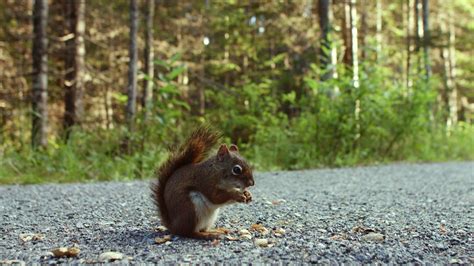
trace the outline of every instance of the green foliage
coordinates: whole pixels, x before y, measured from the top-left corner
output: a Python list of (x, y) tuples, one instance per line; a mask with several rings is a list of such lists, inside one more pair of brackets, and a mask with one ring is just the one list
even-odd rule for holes
[[(405, 160), (411, 161), (474, 160), (473, 145), (474, 126), (462, 122), (448, 133), (438, 118), (430, 116), (434, 95), (422, 79), (416, 80), (410, 92), (390, 77), (390, 72), (378, 66), (360, 79), (360, 88), (353, 88), (349, 78), (344, 77), (323, 84), (315, 80), (319, 74), (316, 67), (304, 80), (309, 96), (298, 98), (290, 93), (275, 97), (272, 88), (278, 84), (267, 79), (259, 83), (248, 83), (240, 87), (232, 87), (225, 91), (207, 90), (207, 98), (215, 106), (200, 120), (182, 114), (189, 107), (177, 95), (173, 80), (160, 81), (161, 86), (156, 89), (153, 114), (147, 121), (139, 119), (137, 132), (131, 135), (125, 128), (93, 130), (75, 130), (68, 143), (52, 141), (49, 150), (34, 152), (29, 148), (10, 149), (3, 146), (3, 155), (0, 164), (0, 183), (75, 182), (113, 180), (126, 180), (151, 177), (156, 166), (166, 158), (167, 148), (175, 145), (181, 141), (196, 123), (206, 121), (215, 125), (223, 131), (228, 141), (239, 144), (243, 152), (258, 170), (281, 169), (295, 169), (363, 164)], [(301, 107), (299, 115), (291, 118), (281, 108), (287, 102)], [(120, 150), (125, 135), (130, 135), (134, 151), (131, 155)], [(360, 115), (356, 120), (355, 101), (360, 100)], [(170, 77), (177, 67), (169, 67), (163, 76)], [(339, 94), (331, 93), (336, 87), (340, 90)]]
[[(299, 98), (292, 92), (275, 97), (274, 88), (279, 82), (265, 79), (258, 83), (249, 82), (240, 87), (231, 87), (226, 90), (207, 89), (206, 96), (213, 106), (201, 120), (183, 114), (190, 107), (180, 99), (174, 73), (183, 66), (176, 63), (168, 65), (162, 62), (157, 64), (164, 66), (163, 75), (157, 81), (152, 116), (147, 120), (139, 119), (137, 131), (130, 135), (125, 128), (93, 130), (75, 130), (68, 143), (52, 141), (49, 150), (34, 152), (29, 148), (13, 148), (3, 147), (3, 155), (0, 164), (0, 183), (74, 182), (113, 180), (126, 180), (151, 177), (156, 166), (166, 158), (167, 149), (178, 144), (197, 123), (206, 121), (221, 129), (226, 137), (226, 141), (239, 144), (243, 153), (259, 170), (282, 169), (296, 169), (364, 164), (406, 160), (411, 161), (474, 160), (473, 144), (474, 126), (462, 122), (447, 132), (441, 118), (433, 116), (432, 107), (436, 96), (422, 78), (415, 80), (413, 87), (409, 90), (390, 77), (391, 72), (382, 67), (374, 67), (362, 75), (359, 88), (354, 88), (349, 77), (343, 77), (323, 83), (317, 81), (319, 73), (316, 67), (303, 79), (308, 96)], [(299, 116), (291, 117), (281, 108), (285, 103), (300, 107)], [(127, 134), (131, 140), (134, 152), (130, 155), (122, 151), (121, 145)], [(360, 113), (357, 119), (355, 113), (355, 103), (360, 100)], [(337, 87), (340, 93), (334, 93)]]
[[(357, 8), (367, 8), (369, 28), (360, 32), (360, 49), (366, 53), (361, 59), (359, 86), (355, 89), (350, 69), (341, 62), (344, 51), (341, 24), (344, 5), (333, 5), (334, 17), (331, 39), (337, 52), (337, 78), (321, 81), (319, 50), (320, 34), (315, 6), (310, 7), (311, 1), (255, 1), (249, 4), (240, 1), (182, 2), (158, 4), (155, 18), (155, 74), (152, 106), (148, 116), (139, 110), (134, 133), (124, 127), (124, 115), (128, 42), (128, 1), (88, 1), (87, 12), (86, 61), (88, 76), (84, 101), (86, 112), (82, 129), (74, 129), (68, 142), (64, 143), (61, 137), (61, 121), (63, 114), (63, 43), (56, 41), (65, 35), (54, 27), (63, 23), (62, 6), (52, 4), (49, 33), (51, 42), (49, 61), (51, 69), (49, 86), (50, 134), (48, 150), (33, 152), (29, 146), (30, 108), (28, 98), (30, 86), (27, 65), (31, 42), (24, 38), (32, 19), (25, 15), (26, 4), (0, 2), (0, 21), (5, 27), (0, 27), (0, 35), (6, 40), (3, 48), (5, 76), (1, 83), (0, 111), (0, 184), (121, 180), (152, 177), (156, 166), (166, 158), (168, 149), (177, 145), (199, 123), (207, 122), (222, 130), (226, 141), (238, 144), (241, 151), (258, 170), (326, 167), (406, 161), (474, 160), (473, 124), (462, 122), (447, 130), (441, 78), (443, 66), (436, 46), (431, 47), (434, 75), (429, 83), (425, 82), (418, 54), (412, 49), (409, 72), (406, 63), (407, 40), (415, 41), (414, 32), (409, 33), (400, 18), (406, 18), (405, 2), (384, 2), (382, 51), (377, 50), (374, 29), (375, 2)], [(470, 18), (474, 10), (470, 1), (456, 0), (453, 5), (439, 2), (431, 9), (433, 36), (443, 20), (436, 17), (448, 7), (457, 15), (456, 55), (457, 59), (456, 85), (460, 95), (473, 102), (473, 61), (470, 56), (473, 24)], [(197, 92), (201, 87), (205, 92), (205, 113), (200, 114)], [(131, 153), (124, 149), (124, 139), (130, 141)], [(139, 76), (146, 80), (152, 79), (143, 73)], [(409, 89), (405, 85), (409, 79), (413, 85)], [(112, 110), (111, 114), (103, 115), (104, 109)], [(203, 45), (203, 36), (211, 41)]]
[[(293, 93), (283, 94), (281, 98), (274, 98), (269, 89), (274, 83), (249, 84), (231, 90), (235, 97), (228, 97), (223, 93), (211, 94), (213, 101), (229, 112), (221, 112), (211, 113), (209, 117), (223, 128), (233, 141), (244, 144), (247, 155), (259, 169), (296, 169), (329, 166), (340, 166), (405, 160), (424, 161), (473, 159), (472, 140), (469, 136), (474, 130), (472, 125), (464, 123), (453, 129), (449, 137), (441, 119), (433, 116), (432, 108), (436, 96), (430, 88), (433, 84), (426, 84), (422, 78), (414, 81), (414, 85), (409, 90), (390, 77), (391, 72), (382, 67), (376, 67), (367, 71), (361, 78), (359, 88), (354, 88), (349, 77), (344, 77), (324, 83), (317, 81), (317, 68), (313, 67), (314, 72), (304, 79), (310, 96), (296, 99)], [(300, 114), (296, 117), (290, 117), (280, 109), (285, 102), (301, 107)], [(360, 101), (360, 115), (355, 115), (355, 102)], [(238, 137), (232, 137), (234, 132), (238, 132)], [(340, 92), (334, 93), (336, 86)]]

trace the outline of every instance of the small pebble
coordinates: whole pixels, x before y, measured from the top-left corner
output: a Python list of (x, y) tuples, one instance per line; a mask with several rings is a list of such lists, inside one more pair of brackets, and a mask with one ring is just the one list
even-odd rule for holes
[(241, 234), (241, 239), (246, 240), (251, 240), (252, 239), (252, 235), (250, 234), (243, 234), (242, 236)]
[(270, 242), (266, 239), (255, 239), (255, 241), (254, 242), (256, 246), (261, 247), (268, 247), (269, 243)]
[(383, 234), (377, 233), (372, 233), (374, 232), (367, 234), (361, 237), (361, 241), (379, 242), (383, 242), (385, 240), (385, 236)]
[(105, 252), (99, 255), (99, 261), (106, 262), (110, 262), (114, 261), (121, 260), (124, 258), (124, 254), (117, 252)]
[(246, 229), (241, 229), (239, 232), (239, 234), (243, 235), (248, 234), (250, 234), (250, 231)]

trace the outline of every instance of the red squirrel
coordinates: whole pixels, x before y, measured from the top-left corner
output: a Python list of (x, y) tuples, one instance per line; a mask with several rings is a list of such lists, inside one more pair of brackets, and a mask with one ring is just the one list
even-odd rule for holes
[(157, 170), (158, 181), (152, 184), (153, 199), (158, 208), (162, 223), (172, 234), (201, 239), (216, 239), (227, 230), (213, 228), (219, 212), (219, 208), (225, 205), (238, 202), (243, 203), (249, 203), (252, 199), (252, 194), (246, 189), (255, 184), (251, 168), (244, 158), (240, 155), (237, 146), (222, 144), (215, 155), (207, 157), (210, 152), (219, 141), (222, 135), (208, 127), (203, 126), (196, 129), (190, 136), (176, 151), (172, 151), (168, 159)]

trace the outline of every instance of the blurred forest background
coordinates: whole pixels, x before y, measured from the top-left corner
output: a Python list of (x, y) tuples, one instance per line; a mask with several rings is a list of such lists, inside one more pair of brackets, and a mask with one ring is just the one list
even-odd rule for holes
[(302, 0), (292, 1), (222, 0), (218, 1), (130, 0), (111, 1), (101, 0), (1, 0), (0, 5), (0, 183), (22, 183), (112, 180), (150, 177), (158, 164), (166, 158), (167, 149), (178, 143), (199, 123), (208, 122), (224, 132), (227, 142), (236, 143), (258, 170), (327, 167), (397, 161), (473, 160), (474, 63), (473, 56), (474, 34), (474, 3), (470, 0)]

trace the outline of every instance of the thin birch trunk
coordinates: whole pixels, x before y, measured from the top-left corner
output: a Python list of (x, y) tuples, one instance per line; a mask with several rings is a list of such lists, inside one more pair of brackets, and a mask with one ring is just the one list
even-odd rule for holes
[(321, 69), (323, 72), (321, 76), (321, 81), (329, 80), (332, 76), (330, 65), (331, 59), (331, 48), (330, 33), (331, 29), (329, 11), (330, 13), (330, 6), (331, 0), (318, 0), (318, 8), (319, 24), (321, 32), (320, 51), (320, 61)]
[(154, 4), (155, 0), (146, 0), (146, 24), (145, 37), (144, 64), (145, 68), (144, 71), (147, 77), (144, 81), (144, 86), (143, 93), (142, 104), (144, 111), (144, 120), (148, 120), (147, 119), (150, 113), (152, 103), (153, 95), (153, 90), (154, 82), (153, 83), (154, 76), (154, 66), (153, 62), (154, 58), (153, 41), (153, 33)]
[(412, 35), (414, 31), (415, 27), (414, 22), (415, 13), (414, 15), (414, 8), (415, 8), (413, 0), (407, 0), (407, 21), (406, 44), (406, 51), (407, 55), (406, 66), (406, 96), (410, 95), (411, 93), (411, 89), (413, 85), (413, 81), (411, 77), (412, 59), (412, 53), (414, 50), (413, 40)]
[(136, 109), (136, 97), (137, 75), (137, 42), (138, 20), (138, 13), (137, 0), (130, 0), (130, 31), (129, 58), (128, 81), (128, 85), (127, 89), (128, 97), (126, 109), (126, 118), (129, 132), (134, 132), (134, 124)]
[(69, 31), (73, 38), (66, 41), (66, 55), (65, 66), (66, 70), (65, 87), (65, 103), (64, 126), (67, 140), (69, 137), (71, 128), (76, 125), (81, 125), (83, 114), (84, 75), (84, 65), (85, 47), (84, 42), (85, 22), (84, 18), (85, 14), (85, 0), (72, 0), (65, 2), (67, 11), (69, 15)]
[(380, 56), (382, 49), (382, 45), (383, 39), (382, 30), (383, 24), (382, 15), (383, 9), (382, 4), (382, 0), (377, 0), (376, 3), (376, 59), (378, 63), (380, 60)]
[(431, 65), (429, 51), (430, 45), (431, 39), (430, 41), (431, 36), (429, 26), (429, 0), (423, 0), (422, 6), (423, 30), (423, 54), (424, 62), (425, 74), (426, 80), (429, 80), (431, 76)]
[(455, 41), (455, 35), (454, 26), (452, 22), (452, 16), (447, 17), (443, 16), (441, 20), (440, 26), (442, 35), (447, 37), (446, 45), (443, 46), (441, 50), (441, 56), (443, 64), (443, 76), (445, 87), (445, 103), (447, 116), (446, 117), (446, 123), (447, 129), (449, 134), (453, 126), (457, 125), (458, 117), (457, 115), (458, 111), (458, 100), (457, 89), (455, 83), (455, 47), (454, 49)]
[(34, 35), (32, 47), (33, 69), (32, 94), (32, 129), (31, 140), (33, 148), (43, 147), (47, 147), (47, 142), (48, 108), (47, 104), (48, 98), (48, 67), (47, 63), (48, 59), (47, 54), (47, 49), (48, 43), (47, 36), (48, 6), (48, 0), (35, 0), (33, 12), (33, 31)]
[(420, 58), (420, 53), (422, 45), (422, 43), (424, 39), (423, 22), (422, 17), (422, 0), (415, 0), (415, 4), (414, 8), (415, 12), (415, 48), (416, 54), (415, 52), (417, 63), (418, 73), (422, 72), (421, 71), (421, 66), (422, 66)]
[(365, 0), (361, 0), (361, 4), (363, 8), (362, 7), (360, 18), (360, 30), (361, 48), (362, 46), (361, 53), (361, 61), (364, 63), (368, 56), (367, 51), (368, 47), (367, 42), (367, 35), (369, 34), (368, 29), (369, 28), (368, 23), (368, 16), (367, 12), (369, 8), (369, 3)]
[[(351, 50), (352, 66), (352, 70), (353, 86), (355, 90), (359, 90), (359, 73), (358, 50), (358, 38), (357, 23), (357, 19), (356, 0), (350, 0), (350, 18), (351, 40)], [(361, 103), (358, 97), (355, 102), (355, 109), (356, 131), (356, 135), (355, 137), (357, 141), (360, 137), (360, 121)]]

